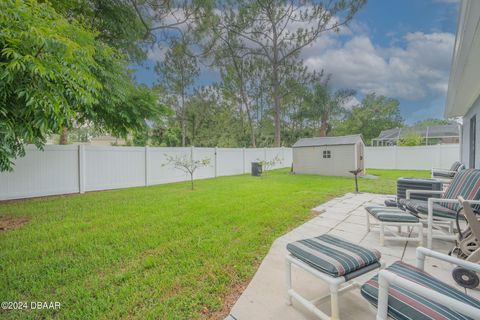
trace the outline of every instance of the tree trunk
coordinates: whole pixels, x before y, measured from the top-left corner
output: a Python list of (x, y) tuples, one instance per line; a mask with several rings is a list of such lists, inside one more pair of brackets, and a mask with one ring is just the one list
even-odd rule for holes
[(193, 172), (191, 175), (191, 190), (194, 190), (194, 185)]
[(59, 143), (61, 145), (67, 145), (68, 143), (68, 129), (64, 127), (61, 130), (60, 134)]
[(272, 86), (273, 92), (274, 114), (274, 125), (275, 129), (274, 144), (275, 147), (281, 147), (281, 125), (280, 121), (281, 111), (281, 101), (279, 89), (280, 83), (279, 85), (278, 72), (278, 66), (274, 64), (273, 69), (273, 77)]
[(252, 147), (254, 148), (258, 147), (256, 145), (256, 140), (255, 133), (252, 120), (251, 121), (251, 116), (249, 112), (248, 115), (250, 126), (251, 139)]
[(243, 87), (243, 77), (241, 81), (242, 82), (241, 87), (241, 93), (243, 104), (245, 105), (249, 126), (251, 138), (252, 147), (256, 149), (256, 142), (255, 131), (251, 114), (250, 110), (250, 106), (248, 100), (246, 96), (245, 90)]
[(186, 145), (186, 122), (185, 115), (186, 117), (185, 106), (185, 95), (184, 88), (182, 89), (181, 104), (181, 127), (182, 143), (182, 147), (185, 147)]
[(274, 19), (271, 18), (272, 24), (272, 29), (273, 37), (272, 41), (273, 45), (273, 58), (272, 65), (273, 69), (272, 75), (273, 79), (272, 79), (274, 111), (274, 125), (275, 129), (274, 144), (275, 147), (281, 147), (281, 124), (280, 120), (281, 112), (280, 84), (279, 74), (279, 61), (278, 59), (279, 49), (277, 45), (278, 37), (276, 25)]
[(195, 142), (196, 128), (196, 121), (195, 114), (193, 114), (192, 117), (192, 138), (191, 145), (194, 146), (195, 146)]
[(327, 136), (328, 132), (329, 125), (328, 122), (329, 118), (327, 113), (323, 113), (321, 119), (321, 124), (319, 130), (319, 136), (322, 137), (323, 137)]

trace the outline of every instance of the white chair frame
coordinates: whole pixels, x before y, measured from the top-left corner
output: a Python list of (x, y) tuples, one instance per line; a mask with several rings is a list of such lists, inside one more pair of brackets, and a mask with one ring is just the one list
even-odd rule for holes
[[(421, 247), (423, 243), (423, 222), (400, 222), (382, 221), (378, 219), (366, 210), (366, 226), (367, 232), (371, 231), (372, 227), (379, 227), (380, 235), (380, 242), (381, 246), (385, 246), (385, 240), (400, 241), (417, 241)], [(408, 232), (411, 234), (412, 231), (416, 230), (416, 237), (405, 236), (401, 235), (402, 227), (407, 227)], [(385, 234), (386, 230), (392, 236), (386, 236)], [(391, 227), (396, 228), (396, 231), (390, 228)], [(371, 218), (375, 221), (376, 222), (371, 222)]]
[[(480, 310), (472, 306), (446, 296), (438, 292), (401, 277), (387, 270), (381, 270), (379, 273), (379, 290), (378, 297), (377, 320), (384, 320), (388, 319), (388, 290), (390, 285), (395, 285), (406, 289), (440, 304), (471, 318), (478, 320), (480, 319)], [(454, 264), (476, 272), (480, 272), (480, 265), (441, 253), (422, 247), (418, 247), (416, 251), (417, 262), (416, 263), (417, 268), (423, 270), (426, 256)]]
[[(452, 240), (456, 240), (455, 231), (455, 221), (454, 219), (439, 217), (433, 215), (433, 207), (434, 203), (458, 203), (457, 199), (429, 198), (428, 201), (428, 213), (425, 218), (420, 218), (420, 221), (427, 226), (427, 248), (432, 249), (432, 239)], [(419, 190), (406, 190), (406, 198), (410, 199), (411, 194), (420, 194), (435, 195), (433, 194), (443, 195), (445, 191)], [(445, 232), (444, 234), (436, 235), (433, 234), (433, 229)], [(480, 200), (467, 200), (472, 204), (480, 204)], [(426, 215), (420, 213), (419, 216), (422, 217)]]
[[(320, 319), (325, 320), (339, 320), (339, 307), (338, 300), (339, 294), (352, 289), (360, 287), (360, 284), (351, 280), (347, 282), (343, 277), (333, 277), (321, 272), (298, 259), (288, 254), (286, 261), (287, 303), (291, 306), (293, 298)], [(473, 319), (480, 320), (480, 310), (472, 306), (446, 296), (438, 292), (401, 277), (387, 270), (384, 270), (384, 264), (381, 260), (381, 264), (378, 279), (379, 283), (378, 302), (376, 320), (388, 320), (388, 290), (391, 285), (395, 285), (408, 290), (432, 300)], [(295, 291), (292, 287), (291, 272), (291, 267), (292, 263), (329, 284), (330, 290), (330, 294), (313, 300), (308, 300)], [(480, 264), (475, 263), (437, 252), (427, 248), (422, 247), (418, 247), (416, 251), (416, 267), (425, 271), (425, 258), (429, 257), (454, 264), (476, 272), (480, 273)], [(317, 308), (315, 304), (331, 297), (331, 316), (329, 316)]]
[[(287, 304), (291, 306), (293, 298), (295, 300), (320, 319), (325, 320), (339, 320), (339, 303), (338, 299), (340, 294), (353, 289), (359, 288), (361, 284), (352, 279), (347, 282), (343, 276), (337, 277), (333, 277), (312, 267), (306, 263), (289, 254), (286, 258), (286, 273), (287, 295)], [(330, 293), (324, 296), (311, 300), (306, 299), (293, 289), (291, 275), (292, 263), (303, 270), (308, 272), (314, 276), (326, 282), (329, 286)], [(314, 305), (321, 302), (329, 298), (330, 298), (331, 308), (331, 315), (329, 316)], [(384, 263), (380, 260), (380, 264), (379, 269), (384, 269)], [(375, 268), (370, 271), (376, 270)]]

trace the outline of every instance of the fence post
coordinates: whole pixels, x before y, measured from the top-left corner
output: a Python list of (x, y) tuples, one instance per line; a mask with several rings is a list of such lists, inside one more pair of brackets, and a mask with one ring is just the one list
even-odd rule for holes
[(438, 144), (438, 149), (437, 149), (438, 154), (437, 158), (439, 162), (440, 163), (436, 164), (435, 163), (436, 167), (441, 168), (445, 168), (449, 166), (447, 165), (448, 166), (444, 166), (442, 156), (442, 144)]
[(214, 163), (214, 176), (217, 177), (218, 175), (218, 147), (215, 147), (215, 151), (214, 156), (215, 154)]
[(282, 162), (282, 167), (285, 167), (285, 147), (283, 146), (281, 147), (282, 151), (282, 160), (281, 164)]
[(267, 161), (267, 148), (266, 147), (262, 148), (264, 149), (264, 161)]
[(84, 193), (85, 191), (85, 146), (79, 143), (78, 148), (78, 169), (79, 193)]
[(397, 169), (397, 160), (398, 156), (397, 149), (397, 145), (395, 145), (394, 148), (394, 169)]
[(246, 172), (246, 149), (244, 148), (242, 148), (243, 162), (243, 174), (247, 173)]
[(149, 167), (150, 163), (149, 156), (149, 147), (147, 146), (145, 146), (145, 154), (144, 152), (145, 160), (145, 186), (149, 186), (150, 185), (149, 178)]

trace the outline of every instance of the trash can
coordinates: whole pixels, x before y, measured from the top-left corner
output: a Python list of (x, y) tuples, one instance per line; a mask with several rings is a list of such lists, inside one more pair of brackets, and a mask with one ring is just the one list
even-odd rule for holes
[(251, 165), (251, 175), (254, 176), (261, 176), (262, 174), (263, 169), (262, 168), (262, 163), (258, 162), (252, 162)]

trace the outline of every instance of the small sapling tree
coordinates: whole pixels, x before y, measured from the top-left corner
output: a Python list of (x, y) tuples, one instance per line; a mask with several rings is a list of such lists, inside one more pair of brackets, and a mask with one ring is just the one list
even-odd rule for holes
[(191, 186), (191, 190), (194, 190), (194, 173), (198, 168), (205, 167), (209, 166), (211, 158), (206, 158), (199, 160), (195, 160), (190, 157), (186, 155), (180, 156), (171, 156), (166, 154), (165, 156), (167, 163), (162, 166), (168, 165), (172, 165), (176, 168), (190, 175)]
[(277, 164), (282, 162), (284, 160), (277, 155), (275, 157), (270, 160), (263, 160), (257, 159), (257, 163), (258, 161), (262, 166), (262, 171), (266, 173), (266, 172), (270, 170)]

